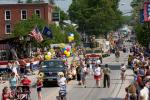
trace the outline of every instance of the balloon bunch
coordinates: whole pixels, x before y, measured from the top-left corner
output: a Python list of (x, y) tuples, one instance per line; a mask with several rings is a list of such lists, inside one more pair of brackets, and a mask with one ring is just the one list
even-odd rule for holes
[(51, 60), (52, 56), (51, 52), (46, 52), (48, 53), (44, 56), (45, 60)]
[(72, 50), (68, 47), (64, 47), (66, 48), (63, 48), (63, 52), (68, 58), (71, 54), (70, 51)]
[(68, 36), (68, 41), (70, 42), (74, 41), (74, 34), (73, 33), (69, 33)]

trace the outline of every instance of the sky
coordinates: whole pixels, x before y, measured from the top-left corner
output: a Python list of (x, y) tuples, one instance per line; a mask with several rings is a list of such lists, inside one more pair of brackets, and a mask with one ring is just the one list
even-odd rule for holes
[(131, 15), (131, 13), (126, 14), (124, 13), (131, 12), (132, 8), (130, 5), (130, 3), (133, 1), (131, 0), (120, 0), (119, 8), (123, 13), (125, 15)]
[[(132, 8), (131, 8), (130, 4), (132, 0), (120, 0), (119, 8), (123, 13), (130, 12), (131, 12)], [(67, 12), (68, 9), (70, 4), (71, 4), (72, 0), (55, 0), (55, 2), (60, 8), (66, 12)], [(0, 0), (0, 3), (17, 3), (18, 0)], [(124, 14), (127, 15), (131, 15), (131, 13), (127, 13), (129, 14)], [(45, 2), (48, 2), (48, 0), (45, 0)], [(23, 0), (21, 1), (25, 1), (27, 0)]]

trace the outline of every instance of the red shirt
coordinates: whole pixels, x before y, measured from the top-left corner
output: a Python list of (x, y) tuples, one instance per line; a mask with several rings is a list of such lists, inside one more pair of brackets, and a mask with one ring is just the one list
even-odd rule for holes
[(27, 78), (22, 80), (21, 79), (21, 84), (27, 86), (29, 86), (31, 84), (31, 80)]
[(10, 95), (10, 93), (4, 94), (3, 92), (2, 94), (2, 100), (6, 100), (9, 99)]
[(42, 81), (38, 81), (37, 83), (37, 87), (40, 88), (44, 85), (43, 84)]

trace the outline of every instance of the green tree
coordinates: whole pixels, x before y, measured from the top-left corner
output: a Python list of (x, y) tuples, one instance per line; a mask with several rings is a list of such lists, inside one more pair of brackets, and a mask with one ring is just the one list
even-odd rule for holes
[(32, 0), (26, 0), (26, 3), (32, 3), (34, 1)]
[(32, 31), (35, 26), (37, 26), (41, 32), (43, 28), (46, 24), (46, 22), (40, 18), (38, 17), (40, 16), (34, 15), (33, 16), (26, 20), (23, 20), (17, 23), (14, 27), (13, 34), (12, 35), (17, 37), (26, 36)]
[(141, 8), (142, 10), (142, 8), (144, 1), (145, 0), (133, 0), (133, 3), (132, 1), (131, 5), (133, 8), (132, 18), (133, 20), (132, 25), (135, 26), (134, 29), (136, 34), (137, 40), (142, 46), (148, 47), (148, 46), (150, 39), (149, 25), (148, 24), (144, 22), (145, 23), (140, 23), (139, 20), (140, 22), (139, 18), (140, 20), (140, 13), (139, 15)]
[(136, 34), (137, 39), (139, 43), (143, 46), (148, 47), (149, 42), (150, 38), (150, 37), (149, 33), (150, 35), (149, 29), (146, 24), (137, 24), (135, 28)]
[(86, 32), (88, 34), (92, 34), (99, 35), (110, 31), (111, 30), (116, 29), (119, 25), (120, 27), (121, 21), (121, 13), (118, 9), (118, 6), (119, 0), (86, 0), (73, 0), (73, 1), (70, 7), (68, 12), (69, 12), (70, 19), (75, 23), (77, 23), (79, 27), (78, 30), (82, 32)]

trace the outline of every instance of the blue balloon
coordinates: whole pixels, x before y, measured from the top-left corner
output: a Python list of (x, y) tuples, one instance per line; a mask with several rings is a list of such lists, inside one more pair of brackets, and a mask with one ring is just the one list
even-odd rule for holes
[(63, 48), (63, 51), (67, 50), (65, 49), (67, 48)]

